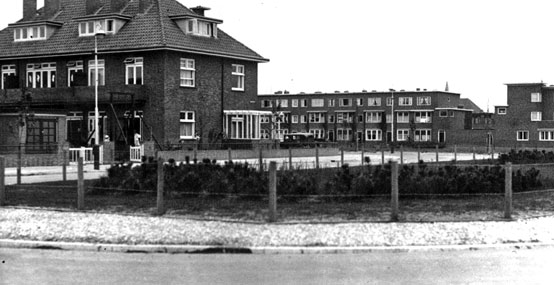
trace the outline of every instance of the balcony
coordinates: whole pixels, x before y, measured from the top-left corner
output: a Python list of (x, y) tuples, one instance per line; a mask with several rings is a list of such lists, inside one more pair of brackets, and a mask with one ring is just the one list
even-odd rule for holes
[[(77, 87), (43, 88), (31, 88), (27, 90), (31, 95), (33, 105), (43, 105), (47, 106), (52, 105), (77, 104), (94, 104), (95, 98), (94, 86), (79, 86)], [(137, 85), (119, 85), (115, 86), (99, 86), (98, 99), (100, 103), (107, 103), (112, 102), (115, 104), (122, 104), (131, 103), (133, 96), (135, 103), (143, 103), (147, 97), (147, 90), (145, 86)], [(21, 98), (21, 89), (0, 90), (4, 97), (2, 101), (2, 106), (17, 105)]]

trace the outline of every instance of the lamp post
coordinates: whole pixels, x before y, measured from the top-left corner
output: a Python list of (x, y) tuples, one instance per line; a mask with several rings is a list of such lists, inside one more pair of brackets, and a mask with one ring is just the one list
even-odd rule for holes
[(389, 89), (392, 95), (391, 100), (391, 144), (394, 143), (394, 137), (395, 139), (394, 132), (394, 94), (395, 90), (393, 89)]
[(102, 37), (106, 35), (105, 31), (103, 31), (101, 27), (97, 26), (96, 31), (94, 37), (94, 45), (95, 67), (95, 80), (94, 84), (95, 88), (95, 129), (94, 128), (95, 134), (95, 145), (99, 145), (100, 140), (99, 129), (99, 119), (98, 96), (99, 75), (98, 58), (98, 54), (97, 39), (98, 37)]

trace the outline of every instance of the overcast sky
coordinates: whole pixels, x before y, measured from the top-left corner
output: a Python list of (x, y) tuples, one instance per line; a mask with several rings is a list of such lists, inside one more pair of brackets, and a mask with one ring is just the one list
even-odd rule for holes
[[(213, 8), (205, 15), (225, 21), (220, 28), (271, 61), (260, 65), (259, 74), (259, 93), (266, 94), (285, 89), (295, 93), (321, 91), (325, 92), (398, 89), (413, 90), (417, 88), (432, 90), (444, 90), (447, 81), (451, 91), (471, 99), (486, 111), (488, 101), (490, 106), (506, 104), (506, 83), (537, 82), (554, 83), (554, 49), (552, 38), (554, 31), (553, 13), (554, 1), (540, 0), (515, 1), (511, 0), (471, 0), (457, 1), (435, 0), (322, 0), (318, 1), (298, 0), (242, 0), (238, 1), (220, 0), (178, 0), (189, 8), (199, 5)], [(21, 18), (22, 0), (3, 0), (0, 8), (0, 28)]]

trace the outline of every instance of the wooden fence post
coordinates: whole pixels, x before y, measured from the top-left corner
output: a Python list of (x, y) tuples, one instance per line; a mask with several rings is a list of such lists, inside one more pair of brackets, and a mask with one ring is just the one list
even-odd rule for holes
[(0, 206), (4, 206), (6, 203), (6, 197), (5, 178), (5, 159), (4, 157), (0, 157)]
[(456, 164), (457, 160), (457, 145), (454, 145), (454, 161)]
[(63, 181), (67, 181), (67, 151), (65, 150), (63, 151), (62, 164), (62, 175)]
[(157, 168), (157, 215), (162, 215), (165, 213), (164, 204), (164, 162), (163, 158), (159, 157), (158, 159)]
[(269, 216), (268, 218), (269, 222), (274, 222), (278, 219), (276, 219), (277, 215), (277, 186), (276, 163), (275, 161), (271, 161), (269, 167)]
[(399, 205), (398, 172), (398, 164), (396, 161), (392, 161), (391, 164), (391, 221), (398, 221), (399, 216), (398, 211), (399, 213)]
[(473, 162), (475, 165), (476, 161), (476, 148), (474, 147), (472, 148), (473, 154)]
[(504, 216), (507, 220), (512, 218), (512, 164), (510, 163), (506, 163), (505, 170), (505, 195), (504, 212)]
[(319, 169), (320, 165), (319, 154), (319, 148), (317, 145), (315, 146), (316, 166), (315, 164), (316, 169)]
[(262, 172), (263, 172), (263, 151), (261, 145), (259, 148), (259, 171)]
[(385, 153), (383, 148), (381, 148), (381, 155), (382, 165), (386, 164), (385, 163)]
[(365, 144), (362, 144), (361, 153), (361, 164), (363, 167), (365, 160), (365, 156), (364, 158), (365, 152)]
[(418, 164), (421, 160), (421, 153), (420, 146), (418, 146), (417, 157), (417, 162)]
[(228, 161), (231, 162), (232, 160), (232, 151), (230, 147), (228, 149)]
[(402, 166), (404, 159), (404, 152), (402, 144), (400, 147), (400, 163)]
[(439, 147), (440, 146), (436, 145), (436, 161), (438, 164), (439, 160)]
[(341, 166), (345, 165), (344, 164), (344, 148), (341, 148)]
[(292, 154), (292, 148), (290, 147), (288, 148), (289, 158), (289, 170), (292, 170), (293, 169)]
[(21, 185), (22, 181), (21, 182), (22, 170), (22, 145), (20, 142), (18, 145), (17, 168), (17, 185)]
[(84, 158), (80, 156), (81, 157), (78, 157), (78, 189), (77, 209), (79, 210), (83, 210), (85, 205), (85, 198), (84, 173), (84, 164), (83, 160)]

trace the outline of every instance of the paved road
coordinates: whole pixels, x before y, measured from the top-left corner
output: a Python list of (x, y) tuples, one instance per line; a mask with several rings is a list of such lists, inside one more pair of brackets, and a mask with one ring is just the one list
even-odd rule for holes
[(553, 259), (554, 247), (540, 249), (516, 249), (464, 251), (438, 251), (403, 253), (386, 253), (331, 255), (185, 255), (139, 254), (0, 249), (0, 284), (263, 284), (456, 284), (478, 283), (483, 284), (551, 284), (554, 279), (554, 263)]

